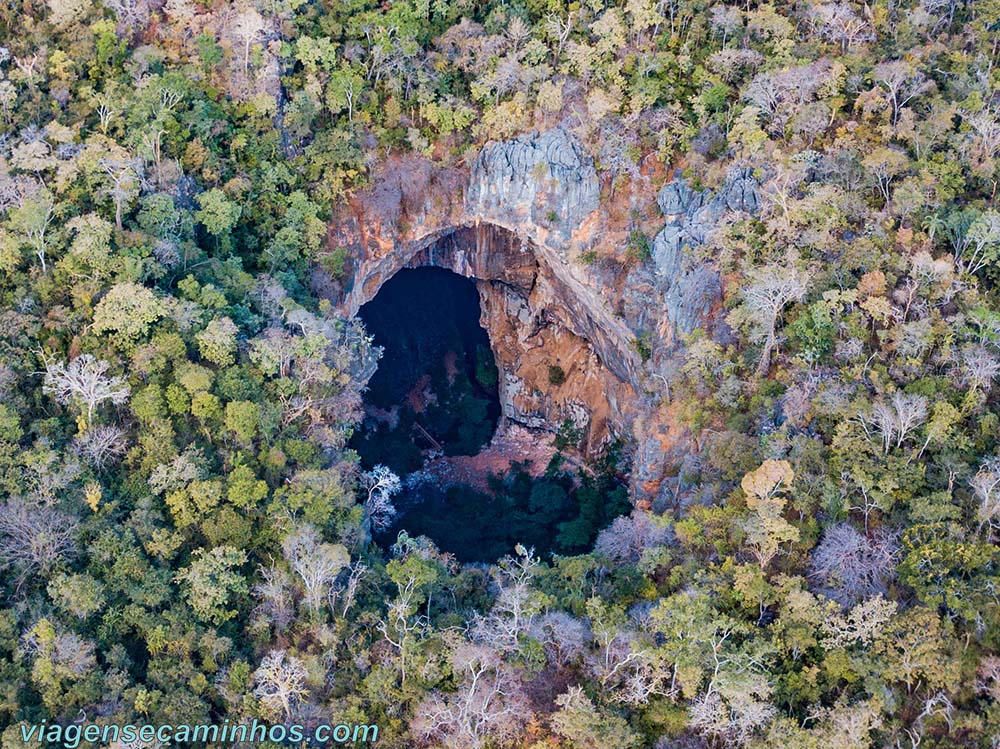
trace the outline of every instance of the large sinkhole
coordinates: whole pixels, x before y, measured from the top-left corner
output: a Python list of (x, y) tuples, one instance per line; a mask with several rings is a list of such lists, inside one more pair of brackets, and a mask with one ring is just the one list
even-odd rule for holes
[(403, 529), (412, 536), (425, 535), (461, 561), (495, 561), (521, 543), (539, 552), (573, 553), (587, 549), (602, 526), (629, 508), (626, 489), (615, 474), (613, 455), (589, 472), (567, 471), (558, 456), (541, 475), (516, 462), (482, 480), (441, 482), (429, 468), (462, 456), (485, 457), (483, 450), (495, 433), (501, 412), (498, 390), (498, 370), (488, 334), (481, 325), (480, 297), (475, 281), (434, 266), (399, 270), (358, 313), (376, 343), (385, 350), (365, 395), (365, 416), (351, 443), (366, 470), (382, 463), (404, 478), (404, 489), (396, 499), (398, 512), (393, 525), (375, 534), (378, 542), (389, 546)]

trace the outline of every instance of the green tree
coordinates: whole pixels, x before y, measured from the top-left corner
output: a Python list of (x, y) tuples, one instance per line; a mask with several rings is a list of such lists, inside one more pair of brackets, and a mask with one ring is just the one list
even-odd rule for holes
[(201, 620), (217, 624), (227, 621), (236, 616), (240, 599), (248, 593), (249, 589), (246, 578), (236, 569), (247, 562), (247, 554), (244, 550), (228, 546), (220, 546), (210, 550), (198, 549), (193, 553), (191, 563), (177, 574), (176, 580), (185, 586), (187, 602)]
[(127, 350), (132, 348), (141, 339), (148, 335), (153, 324), (165, 314), (163, 305), (150, 289), (132, 282), (123, 282), (115, 285), (103, 296), (94, 309), (93, 329), (96, 334), (108, 334), (116, 344)]
[(201, 223), (209, 233), (216, 237), (224, 235), (233, 229), (241, 215), (241, 207), (229, 199), (223, 191), (216, 187), (201, 194), (197, 198), (199, 209), (195, 214), (197, 221)]
[(234, 322), (228, 317), (216, 318), (209, 322), (205, 329), (196, 335), (196, 340), (201, 354), (204, 359), (220, 367), (229, 367), (235, 362), (238, 329)]
[(641, 743), (641, 737), (629, 728), (627, 721), (620, 716), (597, 706), (586, 696), (581, 687), (572, 687), (555, 699), (559, 709), (552, 716), (553, 727), (557, 734), (567, 740), (574, 749), (602, 749), (613, 746), (628, 749), (639, 747)]

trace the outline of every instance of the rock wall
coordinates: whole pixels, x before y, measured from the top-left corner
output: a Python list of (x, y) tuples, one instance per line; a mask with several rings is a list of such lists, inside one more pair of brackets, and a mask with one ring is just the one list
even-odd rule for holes
[(572, 241), (575, 231), (599, 208), (600, 186), (593, 158), (588, 154), (578, 140), (563, 129), (556, 129), (537, 135), (525, 135), (513, 140), (489, 145), (480, 152), (472, 169), (466, 199), (466, 211), (470, 215), (507, 224), (533, 225), (539, 231), (545, 231), (543, 242), (554, 246)]
[[(651, 262), (637, 264), (626, 274), (608, 274), (579, 260), (591, 250), (625, 247), (628, 229), (606, 201), (593, 159), (573, 134), (560, 128), (485, 146), (468, 169), (434, 167), (419, 156), (397, 157), (385, 165), (383, 176), (332, 220), (329, 244), (350, 250), (352, 283), (342, 288), (317, 272), (317, 289), (326, 289), (342, 314), (353, 315), (400, 268), (434, 264), (478, 280), (482, 305), (482, 321), (489, 334), (501, 373), (501, 396), (505, 420), (552, 432), (567, 419), (583, 429), (587, 450), (595, 450), (612, 437), (620, 437), (633, 446), (635, 495), (653, 499), (666, 490), (663, 480), (684, 457), (685, 439), (659, 396), (681, 334), (714, 326), (723, 287), (718, 273), (710, 264), (695, 260), (689, 249), (706, 240), (727, 212), (758, 210), (759, 185), (749, 170), (733, 169), (717, 194), (694, 190), (677, 174), (655, 196), (665, 222), (654, 241)], [(649, 206), (654, 200), (651, 186), (636, 183), (632, 191)], [(637, 338), (650, 348), (646, 362), (638, 356)]]
[(709, 319), (713, 307), (721, 297), (722, 286), (720, 276), (713, 267), (696, 261), (687, 250), (704, 242), (726, 213), (735, 211), (755, 213), (759, 206), (759, 186), (750, 169), (736, 168), (729, 173), (721, 190), (715, 196), (709, 191), (695, 191), (679, 173), (661, 189), (657, 197), (657, 203), (666, 220), (666, 225), (654, 239), (652, 257), (665, 305), (666, 317), (680, 333), (689, 334)]
[[(710, 238), (728, 213), (757, 213), (760, 206), (760, 184), (750, 169), (736, 167), (730, 170), (718, 192), (694, 190), (678, 171), (660, 190), (655, 200), (666, 222), (653, 241), (652, 268), (640, 267), (629, 278), (627, 300), (633, 304), (626, 312), (636, 330), (648, 334), (651, 354), (648, 368), (663, 385), (667, 381), (678, 359), (678, 340), (699, 328), (714, 331), (718, 323), (723, 287), (719, 272), (712, 264), (699, 259), (693, 250)], [(670, 403), (648, 402), (633, 429), (636, 439), (632, 479), (636, 495), (664, 505), (671, 503), (681, 466), (687, 458), (691, 443), (690, 437), (675, 421)], [(656, 313), (651, 314), (646, 300), (653, 300)]]
[[(487, 330), (500, 372), (499, 393), (504, 420), (536, 429), (554, 430), (568, 419), (584, 433), (584, 451), (595, 452), (613, 435), (625, 436), (618, 427), (631, 421), (627, 408), (635, 399), (630, 382), (610, 370), (587, 335), (596, 329), (592, 318), (584, 313), (586, 302), (574, 296), (572, 289), (562, 284), (541, 258), (540, 248), (492, 222), (460, 227), (414, 252), (395, 254), (408, 267), (432, 266), (446, 268), (477, 281), (481, 302), (481, 324)], [(372, 282), (364, 296), (365, 302), (378, 292)], [(396, 270), (379, 276), (379, 283), (389, 278)], [(619, 362), (613, 349), (611, 359)]]

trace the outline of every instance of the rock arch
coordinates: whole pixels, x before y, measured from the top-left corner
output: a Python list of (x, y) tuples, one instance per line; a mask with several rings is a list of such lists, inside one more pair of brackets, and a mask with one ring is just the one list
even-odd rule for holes
[(398, 247), (382, 256), (363, 258), (355, 273), (355, 284), (342, 296), (341, 311), (353, 315), (362, 305), (374, 298), (383, 284), (401, 269), (428, 266), (445, 268), (476, 281), (481, 301), (481, 323), (488, 332), (501, 376), (499, 386), (503, 420), (538, 429), (555, 430), (568, 420), (583, 431), (586, 451), (595, 451), (615, 435), (621, 436), (634, 396), (632, 381), (635, 365), (624, 326), (610, 325), (604, 310), (593, 308), (595, 301), (579, 294), (564, 265), (528, 238), (495, 223), (479, 221), (450, 226)]

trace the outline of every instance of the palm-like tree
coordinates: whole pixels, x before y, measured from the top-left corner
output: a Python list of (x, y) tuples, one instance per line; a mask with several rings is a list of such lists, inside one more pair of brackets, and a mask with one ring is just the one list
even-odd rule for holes
[(933, 245), (936, 233), (940, 230), (946, 229), (947, 224), (944, 218), (940, 214), (934, 213), (925, 217), (922, 223), (922, 228), (927, 231), (930, 242)]

